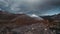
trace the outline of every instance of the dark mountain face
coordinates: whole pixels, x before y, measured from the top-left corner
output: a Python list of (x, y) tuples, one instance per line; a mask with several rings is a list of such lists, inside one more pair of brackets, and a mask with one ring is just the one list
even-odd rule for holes
[(14, 15), (6, 12), (0, 11), (0, 23), (7, 23), (11, 20), (17, 16)]
[(24, 24), (22, 23), (26, 23), (26, 24), (30, 22), (32, 23), (36, 23), (40, 21), (40, 20), (44, 20), (42, 18), (36, 17), (37, 16), (31, 17), (34, 15), (30, 16), (29, 16), (25, 14), (12, 14), (7, 12), (1, 11), (0, 12), (0, 23), (12, 23), (10, 22), (14, 23), (12, 22), (20, 24), (18, 23), (20, 23)]

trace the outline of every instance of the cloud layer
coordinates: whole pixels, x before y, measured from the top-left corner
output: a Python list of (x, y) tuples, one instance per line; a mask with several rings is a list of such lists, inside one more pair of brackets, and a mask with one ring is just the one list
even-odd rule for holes
[[(59, 9), (60, 9), (60, 0), (0, 0), (0, 9), (2, 9), (2, 10), (6, 10), (12, 13), (16, 13), (17, 14), (17, 13), (26, 13), (26, 14), (33, 14), (33, 13), (38, 15), (47, 15), (48, 14), (48, 15), (52, 13), (52, 14), (58, 13), (60, 11)], [(52, 11), (50, 12), (50, 11)], [(53, 13), (52, 12), (53, 12)]]

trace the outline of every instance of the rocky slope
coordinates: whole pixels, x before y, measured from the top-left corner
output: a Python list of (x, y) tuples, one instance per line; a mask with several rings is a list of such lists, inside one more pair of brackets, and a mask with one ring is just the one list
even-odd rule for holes
[(49, 26), (48, 28), (49, 22), (46, 20), (45, 20), (42, 18), (36, 15), (29, 15), (31, 16), (24, 14), (12, 14), (0, 11), (0, 34), (38, 34), (36, 33), (41, 34), (53, 34), (52, 30), (51, 32), (49, 28)]

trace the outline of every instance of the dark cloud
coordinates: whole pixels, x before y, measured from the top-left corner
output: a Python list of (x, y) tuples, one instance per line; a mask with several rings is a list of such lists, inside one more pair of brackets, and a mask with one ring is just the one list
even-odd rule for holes
[[(29, 4), (28, 2), (30, 1), (25, 0), (27, 1), (19, 0), (8, 0), (10, 1), (6, 0), (0, 0), (0, 7), (2, 10), (6, 10), (12, 13), (22, 13), (23, 12), (27, 14), (34, 14), (32, 13), (39, 15), (48, 15), (55, 14), (60, 12), (60, 0), (43, 0), (37, 3), (36, 4), (33, 0), (32, 4), (31, 1)], [(27, 2), (27, 3), (26, 4), (26, 2)], [(33, 3), (34, 2), (34, 5)]]

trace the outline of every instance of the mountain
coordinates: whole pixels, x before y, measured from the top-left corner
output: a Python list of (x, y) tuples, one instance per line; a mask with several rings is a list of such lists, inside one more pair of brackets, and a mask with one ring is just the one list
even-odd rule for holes
[(9, 13), (4, 11), (0, 11), (0, 23), (7, 23), (12, 19), (16, 17), (15, 15)]
[(9, 13), (6, 11), (0, 11), (0, 23), (4, 24), (5, 23), (16, 23), (17, 24), (18, 23), (20, 25), (25, 24), (29, 24), (32, 23), (30, 24), (35, 23), (42, 21), (44, 19), (36, 15), (30, 15), (30, 16), (26, 14), (13, 14)]
[[(16, 31), (18, 32), (21, 33), (22, 30), (24, 34), (24, 31), (28, 34), (29, 32), (26, 32), (26, 30), (29, 31), (29, 30), (33, 32), (30, 32), (33, 33), (34, 32), (34, 33), (39, 33), (40, 34), (41, 33), (41, 29), (43, 32), (42, 33), (51, 32), (48, 28), (50, 27), (48, 25), (49, 25), (49, 23), (48, 20), (45, 19), (34, 14), (31, 15), (27, 15), (27, 14), (12, 14), (4, 11), (0, 11), (0, 31), (2, 34), (4, 32), (10, 33), (13, 32), (13, 33), (16, 33)], [(32, 30), (33, 28), (34, 30)], [(12, 31), (13, 29), (14, 31)], [(46, 31), (46, 32), (43, 31)], [(16, 30), (16, 29), (18, 29)], [(35, 30), (35, 29), (37, 29)], [(9, 30), (7, 31), (7, 30)], [(48, 26), (48, 27), (47, 26)], [(15, 30), (14, 29), (15, 29)], [(22, 29), (23, 29), (23, 30)], [(31, 30), (30, 29), (31, 29)], [(48, 29), (48, 30), (47, 29)], [(19, 30), (19, 31), (18, 31)], [(47, 30), (47, 31), (46, 30)], [(3, 32), (2, 31), (3, 31)]]
[(60, 33), (60, 13), (58, 14), (57, 14), (50, 16), (42, 16), (43, 19), (47, 19), (48, 20), (50, 25), (49, 26), (51, 27), (49, 27), (53, 32), (54, 30), (58, 32), (55, 33), (60, 34), (59, 31)]
[[(31, 17), (25, 14), (21, 14), (17, 17), (15, 19), (11, 20), (11, 23), (15, 23), (20, 25), (23, 25), (26, 24), (26, 25), (33, 24), (33, 23), (40, 23), (42, 21), (42, 19), (39, 18), (39, 19), (37, 19), (38, 17), (37, 18)], [(41, 19), (39, 20), (39, 19)]]

